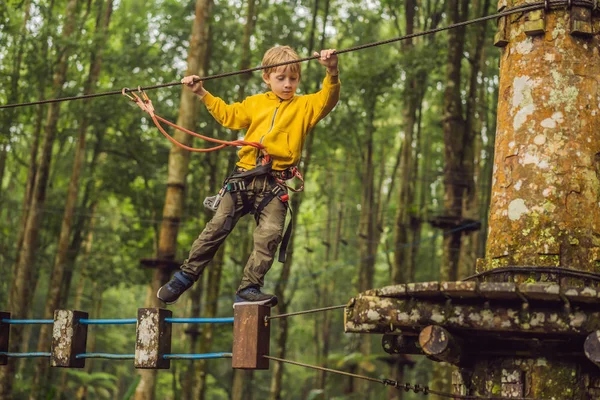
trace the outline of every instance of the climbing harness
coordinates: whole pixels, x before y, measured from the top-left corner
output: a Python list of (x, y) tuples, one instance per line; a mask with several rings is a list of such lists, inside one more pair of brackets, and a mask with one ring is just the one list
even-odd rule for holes
[[(262, 165), (250, 170), (246, 170), (242, 168), (236, 167), (231, 175), (225, 179), (224, 184), (217, 195), (208, 197), (204, 200), (204, 205), (212, 211), (216, 211), (222, 199), (227, 192), (231, 195), (234, 206), (238, 201), (238, 196), (241, 198), (244, 212), (253, 214), (257, 225), (264, 209), (270, 202), (277, 198), (285, 207), (291, 216), (293, 212), (289, 202), (289, 196), (287, 192), (288, 186), (282, 183), (281, 179), (277, 178), (271, 168), (273, 163), (269, 160), (267, 164)], [(248, 199), (246, 192), (253, 189), (258, 177), (263, 177), (263, 198), (259, 204), (255, 207)], [(287, 246), (292, 233), (293, 223), (293, 217), (286, 227), (280, 246), (278, 262), (285, 262)], [(235, 207), (233, 207), (227, 216), (224, 224), (223, 229), (227, 231), (231, 230), (235, 213)]]

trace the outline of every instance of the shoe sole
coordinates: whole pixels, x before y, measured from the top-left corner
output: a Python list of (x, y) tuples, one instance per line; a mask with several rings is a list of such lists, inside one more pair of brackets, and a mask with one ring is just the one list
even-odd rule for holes
[(168, 302), (159, 297), (158, 292), (159, 294), (160, 288), (157, 292), (156, 296), (159, 300), (168, 305), (176, 304), (177, 300), (170, 302)]
[(240, 305), (265, 305), (271, 307), (275, 307), (278, 303), (279, 302), (275, 299), (271, 298), (266, 300), (260, 301), (248, 301), (236, 302), (233, 304), (233, 308)]

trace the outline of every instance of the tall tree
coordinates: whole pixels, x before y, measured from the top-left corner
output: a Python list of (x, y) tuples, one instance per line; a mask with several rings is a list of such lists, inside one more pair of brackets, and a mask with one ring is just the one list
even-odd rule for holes
[[(461, 79), (462, 63), (466, 29), (462, 27), (448, 31), (448, 57), (446, 63), (446, 85), (443, 102), (444, 106), (443, 122), (444, 142), (444, 185), (445, 189), (444, 200), (445, 217), (449, 217), (457, 227), (462, 219), (462, 206), (465, 190), (472, 179), (465, 170), (466, 133), (461, 94), (462, 83)], [(443, 254), (440, 269), (440, 281), (456, 281), (458, 277), (459, 262), (463, 231), (458, 228), (443, 237)], [(443, 363), (435, 364), (432, 386), (437, 390), (448, 392), (451, 382), (451, 369)], [(448, 0), (447, 7), (449, 24), (457, 23), (465, 19), (468, 15), (468, 0)]]
[[(167, 191), (165, 200), (157, 254), (157, 259), (167, 261), (174, 260), (175, 256), (179, 224), (183, 210), (184, 198), (190, 155), (188, 151), (173, 145), (170, 152), (167, 182)], [(204, 64), (208, 49), (208, 33), (212, 4), (212, 0), (196, 0), (195, 15), (187, 60), (187, 68), (186, 75), (197, 74), (201, 76), (206, 75)], [(198, 103), (193, 93), (185, 88), (182, 88), (179, 112), (177, 125), (190, 129), (195, 129)], [(156, 374), (155, 370), (140, 371), (141, 379), (135, 393), (135, 400), (153, 400), (155, 395)], [(158, 290), (169, 278), (165, 268), (157, 268), (154, 273), (151, 286), (146, 303), (148, 307), (161, 307), (160, 301), (154, 296)], [(178, 141), (186, 145), (191, 145), (192, 137), (178, 131), (173, 137)]]

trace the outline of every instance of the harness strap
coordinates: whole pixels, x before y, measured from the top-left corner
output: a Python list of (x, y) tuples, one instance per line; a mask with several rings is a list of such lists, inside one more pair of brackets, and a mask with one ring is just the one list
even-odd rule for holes
[(290, 214), (291, 218), (286, 229), (281, 242), (280, 247), (278, 261), (283, 264), (286, 260), (286, 255), (287, 247), (289, 243), (293, 229), (293, 211), (291, 206), (286, 201), (286, 207)]

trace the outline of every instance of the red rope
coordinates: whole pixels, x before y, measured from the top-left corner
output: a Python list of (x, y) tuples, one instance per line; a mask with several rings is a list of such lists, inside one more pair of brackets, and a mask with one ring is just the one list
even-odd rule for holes
[[(264, 145), (256, 142), (248, 142), (243, 140), (227, 141), (213, 138), (203, 135), (197, 133), (177, 125), (155, 114), (153, 105), (146, 93), (139, 89), (137, 90), (141, 93), (142, 98), (138, 97), (135, 93), (131, 92), (131, 95), (127, 94), (127, 88), (124, 88), (121, 93), (134, 102), (144, 111), (149, 114), (159, 131), (170, 141), (177, 146), (191, 152), (197, 152), (204, 153), (219, 150), (228, 146), (234, 146), (238, 147), (245, 146), (250, 146), (258, 149), (266, 153)], [(159, 121), (163, 122), (176, 129), (192, 136), (197, 137), (210, 142), (217, 143), (220, 145), (210, 148), (196, 148), (185, 145), (179, 142), (166, 132)]]

